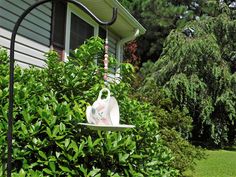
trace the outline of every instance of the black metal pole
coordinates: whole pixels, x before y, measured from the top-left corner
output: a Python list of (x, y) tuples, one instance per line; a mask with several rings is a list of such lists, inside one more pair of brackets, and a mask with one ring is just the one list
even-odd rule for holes
[[(9, 92), (9, 100), (8, 121), (8, 131), (7, 136), (8, 146), (8, 150), (7, 171), (7, 177), (11, 177), (12, 165), (12, 142), (13, 132), (12, 134), (13, 126), (13, 111), (14, 103), (13, 105), (14, 99), (14, 65), (15, 61), (14, 57), (15, 43), (16, 35), (19, 27), (24, 18), (34, 9), (40, 5), (44, 4), (45, 3), (55, 1), (60, 1), (58, 0), (43, 0), (36, 3), (31, 6), (25, 11), (23, 13), (19, 18), (16, 23), (12, 32), (10, 47), (10, 70), (9, 77), (10, 75)], [(116, 21), (117, 17), (117, 8), (113, 8), (113, 15), (111, 21), (106, 22), (102, 21), (98, 18), (85, 6), (81, 3), (75, 0), (64, 0), (65, 2), (69, 2), (75, 5), (81, 9), (86, 13), (94, 20), (99, 24), (108, 26), (113, 24)]]

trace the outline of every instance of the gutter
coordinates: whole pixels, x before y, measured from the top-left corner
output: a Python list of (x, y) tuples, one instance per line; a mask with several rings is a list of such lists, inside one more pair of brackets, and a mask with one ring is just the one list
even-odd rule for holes
[(123, 59), (123, 48), (124, 44), (135, 39), (136, 39), (140, 34), (141, 36), (140, 31), (141, 30), (137, 29), (136, 28), (135, 33), (131, 34), (131, 35), (124, 38), (119, 41), (118, 41), (116, 49), (117, 57), (117, 59), (121, 62)]

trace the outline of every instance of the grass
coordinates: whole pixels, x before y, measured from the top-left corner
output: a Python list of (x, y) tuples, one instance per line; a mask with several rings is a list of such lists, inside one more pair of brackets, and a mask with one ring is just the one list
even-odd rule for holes
[(206, 150), (207, 158), (203, 160), (197, 162), (196, 168), (194, 172), (187, 171), (185, 175), (188, 177), (236, 177), (236, 151), (216, 150)]

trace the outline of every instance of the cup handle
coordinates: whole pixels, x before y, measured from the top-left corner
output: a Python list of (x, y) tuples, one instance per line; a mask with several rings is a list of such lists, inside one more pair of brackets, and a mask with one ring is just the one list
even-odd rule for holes
[(106, 99), (104, 100), (109, 100), (110, 98), (110, 90), (108, 88), (103, 88), (99, 93), (99, 97), (98, 98), (100, 101), (103, 93), (103, 92), (107, 92), (108, 94)]

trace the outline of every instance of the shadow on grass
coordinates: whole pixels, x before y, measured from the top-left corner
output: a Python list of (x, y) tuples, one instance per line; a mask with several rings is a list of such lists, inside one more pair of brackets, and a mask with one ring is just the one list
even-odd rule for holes
[(230, 147), (225, 147), (224, 150), (231, 151), (236, 151), (236, 146), (228, 146)]

